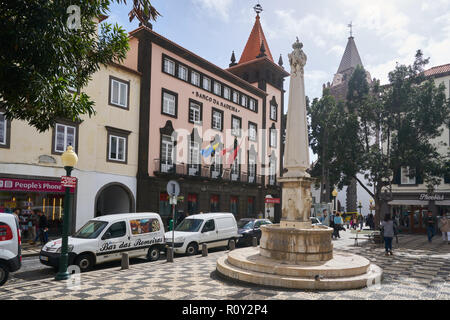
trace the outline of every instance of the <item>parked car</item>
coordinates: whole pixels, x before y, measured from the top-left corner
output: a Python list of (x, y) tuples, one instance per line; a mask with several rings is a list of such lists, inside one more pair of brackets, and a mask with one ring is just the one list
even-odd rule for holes
[[(232, 213), (208, 213), (206, 214), (199, 214), (190, 216), (184, 219), (174, 230), (174, 252), (183, 254), (194, 255), (201, 251), (202, 244), (205, 243), (211, 248), (226, 246), (230, 247), (230, 241), (239, 238), (238, 230), (236, 221)], [(173, 239), (171, 230), (164, 235), (168, 246), (171, 246)]]
[(259, 244), (261, 237), (262, 233), (260, 227), (263, 225), (272, 224), (271, 220), (265, 219), (246, 218), (238, 220), (238, 233), (242, 236), (239, 238), (238, 245), (241, 246), (248, 246), (252, 245), (253, 241), (253, 237), (257, 237), (257, 243)]
[(15, 215), (11, 214), (0, 213), (0, 286), (4, 285), (8, 279), (10, 272), (15, 272), (21, 268), (21, 235), (19, 227), (19, 223)]
[[(107, 215), (96, 218), (89, 221), (78, 231), (73, 236), (69, 237), (68, 245), (69, 255), (69, 265), (77, 265), (82, 272), (91, 270), (94, 265), (115, 260), (120, 260), (122, 252), (128, 252), (130, 258), (139, 257), (145, 257), (150, 261), (155, 261), (159, 259), (161, 251), (165, 250), (164, 232), (164, 228), (159, 214), (153, 213), (129, 213), (123, 214)], [(41, 263), (56, 268), (58, 267), (61, 250), (62, 238), (49, 242), (41, 249), (40, 258)]]
[(320, 220), (316, 217), (310, 217), (311, 221), (313, 226), (325, 226), (324, 224), (320, 222)]

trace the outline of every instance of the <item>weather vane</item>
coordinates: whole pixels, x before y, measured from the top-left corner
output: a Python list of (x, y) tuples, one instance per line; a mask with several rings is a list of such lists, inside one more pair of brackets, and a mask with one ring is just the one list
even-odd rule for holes
[(351, 21), (349, 25), (348, 23), (348, 27), (350, 28), (350, 37), (353, 37), (353, 25)]
[(263, 9), (258, 0), (258, 4), (253, 7), (253, 8), (257, 14), (258, 16), (263, 10)]

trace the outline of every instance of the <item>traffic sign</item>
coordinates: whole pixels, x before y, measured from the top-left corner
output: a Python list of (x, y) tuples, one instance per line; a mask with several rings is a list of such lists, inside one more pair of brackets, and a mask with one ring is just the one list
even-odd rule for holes
[(177, 181), (172, 180), (168, 182), (167, 187), (167, 193), (172, 197), (176, 197), (179, 195), (180, 191), (180, 187)]
[(61, 185), (64, 187), (72, 188), (76, 188), (77, 180), (77, 178), (76, 177), (66, 176), (62, 176), (61, 179)]
[(281, 199), (279, 198), (266, 198), (265, 201), (266, 204), (279, 204), (281, 203)]

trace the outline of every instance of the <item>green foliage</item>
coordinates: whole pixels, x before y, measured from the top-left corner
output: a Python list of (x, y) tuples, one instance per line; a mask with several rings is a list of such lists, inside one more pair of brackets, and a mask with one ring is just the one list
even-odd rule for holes
[[(80, 122), (82, 115), (94, 115), (94, 103), (82, 90), (91, 79), (92, 75), (100, 69), (101, 65), (106, 65), (112, 62), (120, 62), (125, 58), (128, 48), (128, 36), (124, 29), (118, 25), (102, 24), (98, 33), (96, 18), (107, 13), (112, 2), (127, 3), (122, 0), (109, 1), (105, 0), (88, 1), (82, 0), (60, 0), (56, 1), (40, 0), (16, 0), (14, 1), (0, 1), (0, 108), (5, 111), (7, 118), (24, 120), (42, 132), (52, 127), (57, 119), (62, 118)], [(80, 7), (81, 29), (69, 29), (66, 24), (69, 17), (67, 10), (72, 4)], [(142, 7), (151, 7), (149, 0), (133, 1)], [(68, 89), (75, 88), (75, 92)]]

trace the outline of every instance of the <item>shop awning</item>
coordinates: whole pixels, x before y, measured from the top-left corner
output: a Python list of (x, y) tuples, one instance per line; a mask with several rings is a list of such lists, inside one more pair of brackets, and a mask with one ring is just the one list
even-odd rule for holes
[(428, 201), (414, 200), (394, 200), (387, 203), (390, 205), (421, 205), (425, 206), (429, 205), (429, 203)]
[(450, 200), (446, 200), (442, 201), (436, 201), (435, 204), (441, 206), (450, 206)]

